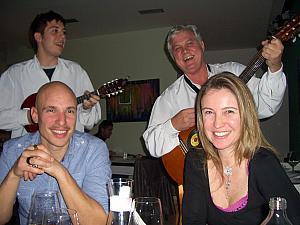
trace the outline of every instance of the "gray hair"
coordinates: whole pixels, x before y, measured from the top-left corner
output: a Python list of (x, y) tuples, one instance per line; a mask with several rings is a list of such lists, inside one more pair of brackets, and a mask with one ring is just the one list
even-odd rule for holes
[(175, 25), (177, 26), (173, 26), (169, 31), (167, 35), (166, 42), (167, 40), (167, 48), (169, 53), (173, 60), (174, 58), (172, 51), (171, 41), (177, 33), (179, 33), (183, 31), (189, 31), (193, 32), (193, 33), (198, 41), (201, 42), (202, 40), (202, 38), (198, 29), (196, 25)]

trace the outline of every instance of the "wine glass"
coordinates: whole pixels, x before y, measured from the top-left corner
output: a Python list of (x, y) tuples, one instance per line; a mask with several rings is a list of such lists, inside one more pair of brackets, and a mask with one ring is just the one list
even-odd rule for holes
[(163, 224), (163, 220), (161, 203), (159, 198), (151, 197), (138, 197), (133, 200), (130, 216), (128, 225), (161, 225)]
[(48, 213), (52, 213), (53, 208), (58, 208), (60, 207), (59, 196), (58, 192), (53, 190), (49, 190), (47, 191), (37, 191), (33, 193), (31, 200), (31, 204), (29, 214), (29, 218), (28, 223), (31, 224), (43, 224), (45, 219), (45, 217)]
[(292, 151), (291, 151), (287, 153), (288, 161), (289, 164), (292, 168), (292, 173), (296, 172), (295, 171), (295, 169), (294, 169), (296, 165), (300, 162), (299, 160), (294, 160), (292, 156), (293, 156), (294, 152)]
[(45, 215), (42, 225), (79, 225), (79, 218), (76, 210), (67, 208), (52, 208), (52, 209), (49, 213)]

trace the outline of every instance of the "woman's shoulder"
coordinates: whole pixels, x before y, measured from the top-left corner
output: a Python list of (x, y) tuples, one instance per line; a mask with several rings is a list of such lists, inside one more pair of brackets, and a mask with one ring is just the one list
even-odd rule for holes
[(186, 165), (188, 165), (192, 167), (195, 167), (199, 169), (199, 168), (203, 168), (203, 166), (205, 163), (206, 159), (206, 155), (203, 149), (197, 148), (191, 148), (186, 155), (186, 159), (185, 160)]
[(270, 150), (265, 148), (260, 148), (254, 155), (252, 161), (251, 159), (251, 164), (254, 165), (255, 165), (255, 167), (260, 169), (269, 168), (275, 164), (280, 164), (279, 160), (273, 151)]
[(268, 149), (264, 148), (259, 148), (261, 149), (258, 149), (256, 153), (254, 155), (253, 159), (258, 160), (262, 160), (268, 158), (277, 158), (277, 157), (274, 152)]
[(186, 157), (189, 158), (198, 158), (202, 159), (205, 158), (205, 153), (203, 149), (199, 148), (190, 148), (188, 152), (187, 153)]

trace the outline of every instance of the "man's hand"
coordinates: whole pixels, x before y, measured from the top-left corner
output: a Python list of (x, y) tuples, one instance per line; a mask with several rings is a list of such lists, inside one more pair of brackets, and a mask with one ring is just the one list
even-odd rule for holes
[(84, 94), (90, 97), (89, 98), (88, 100), (84, 100), (83, 105), (83, 109), (87, 110), (88, 109), (92, 108), (100, 99), (100, 97), (96, 95), (90, 94), (90, 92), (89, 91), (85, 91), (85, 93)]
[(193, 126), (195, 126), (195, 112), (194, 108), (186, 108), (188, 109), (184, 109), (177, 113), (171, 120), (173, 126), (176, 130), (181, 131), (187, 130), (189, 128)]
[[(30, 146), (26, 149), (25, 149), (21, 155), (15, 163), (12, 169), (13, 174), (18, 177), (23, 177), (26, 182), (28, 179), (33, 180), (35, 179), (37, 175), (45, 173), (42, 167), (46, 167), (49, 166), (54, 159), (50, 154), (49, 152), (41, 150), (37, 147)], [(32, 166), (35, 165), (37, 166)]]
[(272, 41), (266, 40), (262, 42), (263, 47), (262, 52), (262, 56), (266, 59), (266, 63), (271, 71), (271, 72), (275, 72), (279, 70), (281, 68), (282, 64), (281, 60), (284, 48), (283, 44), (282, 43), (279, 39), (275, 38), (271, 40)]

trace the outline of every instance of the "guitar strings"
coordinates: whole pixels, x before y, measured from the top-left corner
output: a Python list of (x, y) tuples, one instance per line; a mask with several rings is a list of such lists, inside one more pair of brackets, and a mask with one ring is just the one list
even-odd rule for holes
[(179, 138), (180, 146), (184, 153), (186, 154), (188, 151), (188, 150), (184, 143), (181, 139), (182, 138)]

